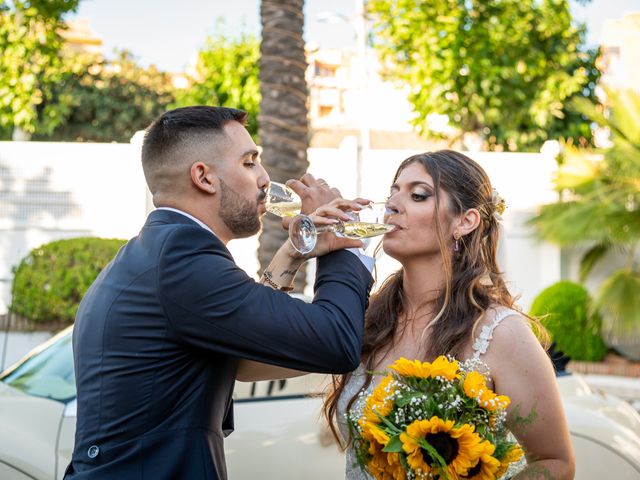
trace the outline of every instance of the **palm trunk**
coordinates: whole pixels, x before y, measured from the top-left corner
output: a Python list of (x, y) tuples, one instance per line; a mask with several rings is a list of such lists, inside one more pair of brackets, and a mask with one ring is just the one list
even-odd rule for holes
[[(292, 178), (298, 178), (306, 172), (308, 166), (307, 155), (308, 146), (307, 101), (308, 94), (305, 75), (307, 65), (304, 51), (303, 30), (304, 19), (303, 10), (304, 0), (262, 0), (261, 7), (262, 40), (261, 44), (260, 75), (261, 101), (259, 119), (259, 135), (263, 150), (262, 155), (263, 163), (273, 181), (283, 182)], [(261, 272), (265, 269), (276, 251), (287, 238), (287, 232), (281, 228), (281, 220), (269, 214), (264, 217), (264, 227), (260, 237), (259, 257)], [(305, 279), (304, 271), (300, 271), (296, 278), (296, 291), (300, 292), (304, 290)]]

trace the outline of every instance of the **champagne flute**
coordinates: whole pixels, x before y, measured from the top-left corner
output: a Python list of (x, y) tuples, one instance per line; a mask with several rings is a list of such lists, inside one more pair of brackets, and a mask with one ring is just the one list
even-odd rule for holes
[(293, 217), (301, 213), (301, 200), (295, 192), (284, 184), (276, 182), (270, 182), (269, 186), (267, 189), (267, 195), (265, 207), (268, 212), (280, 217)]
[(384, 215), (388, 213), (386, 202), (373, 202), (357, 212), (350, 212), (351, 220), (340, 222), (334, 225), (328, 225), (320, 227), (316, 227), (311, 218), (305, 215), (298, 215), (293, 218), (289, 226), (289, 239), (294, 248), (301, 254), (307, 254), (315, 248), (318, 234), (325, 232), (332, 232), (353, 239), (363, 239), (385, 234), (393, 230), (395, 226), (384, 223)]

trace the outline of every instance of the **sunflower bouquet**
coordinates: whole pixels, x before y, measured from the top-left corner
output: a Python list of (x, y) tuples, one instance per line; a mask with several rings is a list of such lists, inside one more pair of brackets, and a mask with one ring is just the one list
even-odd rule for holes
[(442, 355), (431, 363), (401, 358), (389, 367), (389, 372), (371, 394), (365, 398), (361, 413), (355, 413), (347, 417), (359, 465), (378, 480), (432, 479), (445, 480), (490, 480), (500, 478), (507, 470), (510, 464), (519, 460), (524, 453), (505, 427), (506, 409), (510, 402), (509, 397), (497, 395), (487, 387), (484, 375)]

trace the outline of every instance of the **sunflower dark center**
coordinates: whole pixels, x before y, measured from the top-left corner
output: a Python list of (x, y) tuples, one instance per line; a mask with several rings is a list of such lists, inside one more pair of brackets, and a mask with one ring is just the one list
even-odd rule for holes
[[(425, 437), (426, 442), (429, 443), (444, 460), (447, 465), (456, 458), (459, 449), (457, 441), (446, 433), (442, 432), (437, 433), (427, 434)], [(435, 466), (437, 463), (426, 450), (422, 449), (423, 460), (430, 466)]]
[(478, 461), (478, 463), (472, 468), (468, 470), (468, 473), (462, 478), (471, 478), (475, 476), (480, 473), (482, 466), (482, 462)]

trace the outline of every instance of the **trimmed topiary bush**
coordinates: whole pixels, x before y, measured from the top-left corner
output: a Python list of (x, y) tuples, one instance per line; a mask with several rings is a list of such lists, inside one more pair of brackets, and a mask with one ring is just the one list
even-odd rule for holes
[(35, 322), (58, 322), (73, 323), (80, 301), (99, 273), (111, 260), (125, 241), (116, 239), (93, 238), (89, 237), (55, 241), (33, 249), (13, 271), (12, 300), (10, 310)]
[(568, 281), (560, 281), (542, 291), (535, 299), (531, 307), (530, 315), (539, 318), (548, 331), (552, 339), (557, 345), (557, 349), (575, 360), (592, 361), (600, 361), (608, 351), (601, 335), (602, 318), (598, 312), (591, 313), (592, 300), (588, 292), (582, 285)]

